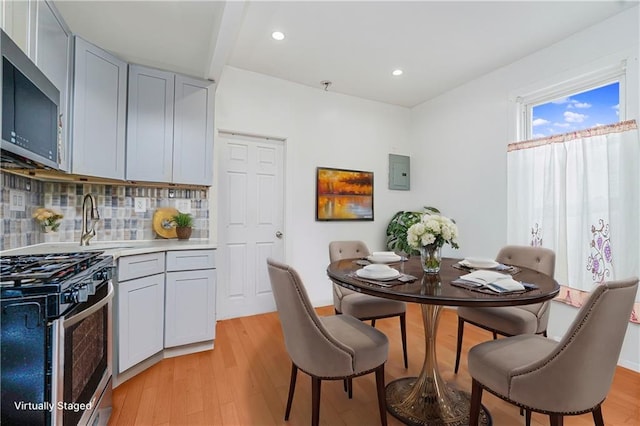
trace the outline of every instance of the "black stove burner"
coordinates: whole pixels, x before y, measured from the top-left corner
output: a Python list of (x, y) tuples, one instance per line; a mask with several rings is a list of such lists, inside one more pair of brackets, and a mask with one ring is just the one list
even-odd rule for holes
[(30, 284), (41, 283), (52, 284), (73, 276), (86, 269), (94, 263), (96, 258), (104, 252), (98, 251), (88, 251), (86, 252), (62, 253), (35, 255), (10, 255), (0, 258), (0, 283), (3, 287), (10, 286), (18, 286)]

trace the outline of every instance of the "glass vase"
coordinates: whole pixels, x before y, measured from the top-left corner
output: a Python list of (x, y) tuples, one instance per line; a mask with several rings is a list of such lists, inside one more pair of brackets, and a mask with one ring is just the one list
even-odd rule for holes
[(438, 274), (440, 270), (441, 262), (441, 246), (430, 245), (420, 247), (421, 262), (422, 266), (424, 272), (428, 274)]

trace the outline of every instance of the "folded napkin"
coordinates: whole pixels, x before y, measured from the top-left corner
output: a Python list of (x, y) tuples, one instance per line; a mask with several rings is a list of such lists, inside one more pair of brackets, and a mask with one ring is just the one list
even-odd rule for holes
[(482, 270), (478, 270), (462, 276), (459, 279), (476, 284), (479, 286), (484, 286), (492, 290), (500, 293), (507, 292), (525, 291), (525, 287), (519, 282), (515, 280), (510, 276), (496, 271)]

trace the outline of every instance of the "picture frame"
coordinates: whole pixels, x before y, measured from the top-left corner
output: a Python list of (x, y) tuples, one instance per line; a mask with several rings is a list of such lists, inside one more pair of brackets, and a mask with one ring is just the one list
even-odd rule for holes
[(374, 177), (373, 172), (325, 167), (316, 167), (316, 221), (374, 221), (374, 205), (373, 201)]

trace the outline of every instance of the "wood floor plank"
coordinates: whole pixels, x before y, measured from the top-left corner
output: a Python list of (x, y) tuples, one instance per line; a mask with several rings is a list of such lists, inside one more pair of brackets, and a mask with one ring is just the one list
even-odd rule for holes
[[(311, 380), (300, 371), (289, 422), (283, 420), (288, 391), (291, 362), (286, 351), (277, 312), (247, 317), (218, 321), (215, 349), (195, 354), (166, 359), (114, 389), (113, 410), (109, 425), (146, 425), (271, 426), (308, 426), (311, 418)], [(374, 375), (354, 379), (354, 398), (349, 400), (340, 382), (324, 381), (322, 385), (320, 423), (324, 426), (358, 426), (379, 424)], [(459, 374), (453, 374), (457, 327), (457, 317), (454, 309), (444, 308), (442, 312), (436, 342), (438, 364), (443, 378), (453, 386), (470, 391), (471, 381), (467, 368), (466, 352), (474, 345), (492, 339), (491, 333), (466, 324)], [(393, 318), (378, 321), (376, 327), (390, 337), (390, 356), (385, 368), (386, 383), (398, 378), (417, 375), (422, 367), (425, 351), (424, 330), (419, 306), (409, 303), (407, 313), (407, 335), (410, 368), (405, 369), (403, 363), (398, 320)], [(640, 374), (618, 366), (608, 397), (602, 405), (606, 426), (640, 426)], [(509, 426), (525, 423), (517, 408), (486, 392), (482, 402), (492, 415), (494, 426)], [(594, 424), (590, 414), (565, 417), (565, 426), (590, 426)], [(532, 426), (549, 425), (548, 416), (533, 413)], [(333, 315), (333, 306), (325, 306), (317, 309), (319, 315)], [(403, 424), (388, 413), (387, 418), (389, 426), (399, 426)]]
[(169, 424), (170, 420), (172, 402), (174, 386), (173, 387), (174, 377), (174, 372), (175, 358), (170, 358), (164, 360), (145, 371), (145, 375), (148, 370), (151, 374), (155, 370), (157, 374), (159, 384), (157, 388), (156, 406), (153, 415), (153, 425)]

